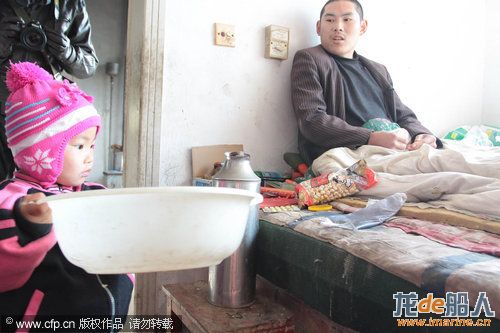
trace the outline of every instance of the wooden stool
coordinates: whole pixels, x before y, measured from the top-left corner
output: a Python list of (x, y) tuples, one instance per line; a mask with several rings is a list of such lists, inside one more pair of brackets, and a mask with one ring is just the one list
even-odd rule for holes
[(294, 332), (293, 314), (282, 305), (261, 294), (257, 289), (256, 301), (251, 306), (239, 309), (224, 308), (215, 306), (209, 303), (207, 299), (208, 295), (208, 283), (200, 281), (192, 284), (175, 284), (162, 286), (167, 298), (167, 315), (171, 315), (175, 322), (177, 316), (182, 323), (192, 333), (257, 332), (262, 333), (266, 332), (275, 333)]

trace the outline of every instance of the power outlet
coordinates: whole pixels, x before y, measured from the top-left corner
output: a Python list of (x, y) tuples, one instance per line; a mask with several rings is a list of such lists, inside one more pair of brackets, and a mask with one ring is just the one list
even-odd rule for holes
[(267, 58), (285, 60), (288, 58), (289, 40), (289, 28), (275, 25), (268, 25), (265, 30), (265, 57)]
[(215, 29), (215, 45), (218, 45), (230, 47), (235, 47), (235, 26), (233, 25), (218, 23), (214, 23)]

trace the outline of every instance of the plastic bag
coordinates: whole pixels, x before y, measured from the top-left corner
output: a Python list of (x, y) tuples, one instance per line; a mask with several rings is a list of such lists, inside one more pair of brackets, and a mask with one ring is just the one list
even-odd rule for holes
[(373, 131), (392, 131), (400, 128), (399, 124), (391, 122), (390, 120), (382, 118), (375, 118), (369, 120), (362, 125), (362, 127), (369, 129)]
[(463, 143), (469, 146), (493, 146), (493, 144), (488, 137), (488, 135), (482, 130), (480, 126), (472, 126), (469, 130), (465, 136), (461, 141)]
[(362, 125), (362, 127), (369, 129), (375, 132), (379, 132), (381, 131), (386, 132), (390, 132), (395, 134), (402, 139), (410, 143), (411, 137), (409, 133), (406, 129), (400, 127), (399, 124), (391, 122), (390, 120), (382, 118), (375, 118), (369, 120)]
[(448, 133), (444, 138), (444, 139), (460, 141), (465, 144), (471, 146), (500, 146), (500, 128), (494, 126), (482, 125), (478, 125), (468, 126), (464, 125), (453, 130)]
[(406, 201), (407, 197), (405, 193), (395, 193), (395, 194), (375, 202), (355, 212), (348, 214), (340, 214), (337, 212), (322, 212), (306, 216), (292, 222), (293, 226), (297, 225), (301, 222), (319, 217), (324, 217), (328, 219), (326, 222), (322, 222), (322, 225), (327, 226), (353, 230), (357, 230), (369, 228), (381, 224), (390, 218), (396, 215)]
[(470, 129), (470, 126), (461, 126), (463, 127), (459, 127), (451, 131), (444, 136), (444, 139), (453, 140), (461, 141), (467, 134)]
[(492, 142), (493, 146), (500, 146), (500, 128), (492, 126), (484, 125), (480, 125), (481, 128), (488, 137), (491, 142)]
[(298, 199), (298, 203), (300, 207), (315, 205), (329, 202), (336, 199), (354, 194), (363, 189), (366, 189), (376, 184), (377, 182), (374, 171), (367, 167), (365, 160), (360, 160), (348, 168), (340, 170), (334, 173), (324, 174), (301, 183), (296, 186), (296, 190)]

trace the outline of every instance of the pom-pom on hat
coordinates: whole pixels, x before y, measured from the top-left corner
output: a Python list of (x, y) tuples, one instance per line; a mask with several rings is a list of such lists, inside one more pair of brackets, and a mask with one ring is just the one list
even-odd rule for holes
[(99, 130), (101, 123), (100, 117), (92, 104), (93, 98), (86, 94), (75, 85), (66, 81), (57, 81), (46, 71), (33, 63), (27, 62), (11, 63), (6, 75), (6, 83), (10, 93), (5, 105), (5, 130), (9, 148), (12, 150), (16, 164), (20, 171), (34, 178), (43, 186), (53, 185), (62, 171), (64, 160), (64, 154), (68, 141), (77, 135), (91, 127), (95, 127)]

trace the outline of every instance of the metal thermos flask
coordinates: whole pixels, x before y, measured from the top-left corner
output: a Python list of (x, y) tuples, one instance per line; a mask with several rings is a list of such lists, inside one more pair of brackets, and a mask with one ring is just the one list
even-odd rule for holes
[[(208, 299), (210, 303), (218, 306), (232, 308), (239, 308), (249, 306), (254, 302), (255, 298), (256, 270), (255, 272), (255, 242), (258, 230), (258, 214), (259, 204), (251, 206), (245, 231), (242, 242), (236, 251), (229, 257), (223, 260), (220, 264), (209, 267), (209, 292)], [(220, 187), (228, 187), (249, 190), (255, 192), (260, 192), (260, 179), (253, 171), (250, 165), (250, 156), (243, 152), (225, 152), (226, 160), (220, 170), (213, 177), (213, 186)]]

